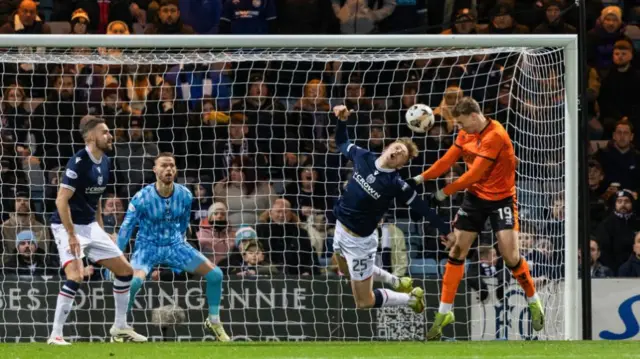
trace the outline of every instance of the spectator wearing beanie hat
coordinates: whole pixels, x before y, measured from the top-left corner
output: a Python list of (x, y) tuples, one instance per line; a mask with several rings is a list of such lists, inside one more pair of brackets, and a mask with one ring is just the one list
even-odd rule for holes
[(617, 191), (614, 197), (614, 209), (598, 226), (596, 230), (596, 236), (601, 252), (600, 260), (602, 264), (610, 268), (615, 272), (618, 272), (618, 268), (628, 259), (632, 252), (635, 234), (640, 228), (640, 220), (634, 211), (633, 207), (636, 200), (636, 195), (628, 189)]
[(607, 6), (602, 10), (601, 15), (595, 27), (587, 33), (587, 62), (589, 66), (593, 67), (597, 70), (605, 69), (612, 65), (612, 56), (615, 43), (619, 40), (623, 39), (625, 30), (622, 21), (622, 10), (617, 6)]
[(73, 13), (70, 21), (71, 29), (70, 34), (88, 34), (88, 26), (90, 22), (89, 17), (86, 11), (81, 8), (77, 8)]
[(441, 34), (445, 35), (456, 34), (473, 34), (477, 33), (476, 26), (477, 28), (477, 17), (475, 11), (469, 8), (461, 8), (456, 12), (456, 16), (452, 27), (443, 31)]
[(534, 29), (533, 33), (538, 34), (574, 34), (577, 32), (576, 28), (569, 24), (565, 23), (562, 12), (564, 9), (562, 1), (558, 0), (546, 0), (543, 8), (545, 13), (544, 22), (539, 25)]
[(478, 33), (499, 34), (526, 34), (530, 32), (528, 27), (524, 25), (518, 24), (513, 16), (514, 11), (512, 6), (507, 3), (500, 3), (492, 9), (490, 17), (490, 23), (487, 25), (478, 26)]

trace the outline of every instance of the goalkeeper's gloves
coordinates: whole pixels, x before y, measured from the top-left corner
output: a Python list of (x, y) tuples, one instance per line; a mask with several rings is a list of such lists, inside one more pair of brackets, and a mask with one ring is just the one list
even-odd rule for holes
[(436, 206), (438, 205), (445, 200), (448, 197), (445, 193), (444, 195), (444, 191), (441, 189), (436, 192), (431, 194), (430, 197), (430, 201), (432, 205)]
[(408, 185), (414, 189), (415, 189), (424, 182), (423, 176), (419, 175), (418, 176), (407, 179), (405, 181)]

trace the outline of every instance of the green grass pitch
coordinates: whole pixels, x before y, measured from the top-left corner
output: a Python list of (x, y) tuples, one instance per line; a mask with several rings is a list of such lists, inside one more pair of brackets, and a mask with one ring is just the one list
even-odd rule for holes
[(313, 343), (297, 342), (282, 343), (274, 342), (218, 344), (213, 342), (201, 343), (153, 343), (141, 344), (77, 343), (69, 347), (54, 347), (39, 343), (27, 344), (8, 344), (0, 345), (0, 358), (13, 359), (39, 358), (44, 359), (64, 358), (69, 359), (117, 358), (128, 359), (138, 358), (161, 359), (167, 358), (178, 359), (197, 359), (208, 358), (231, 359), (289, 359), (324, 358), (328, 359), (409, 358), (452, 358), (473, 359), (496, 358), (530, 359), (547, 358), (608, 359), (640, 358), (640, 348), (637, 342), (630, 341), (556, 342), (492, 341), (494, 342), (447, 342), (431, 343), (417, 342), (393, 343), (377, 342), (355, 343), (317, 342)]

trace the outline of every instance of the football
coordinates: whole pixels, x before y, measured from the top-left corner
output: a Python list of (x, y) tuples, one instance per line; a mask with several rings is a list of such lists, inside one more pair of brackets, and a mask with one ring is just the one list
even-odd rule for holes
[(429, 106), (422, 104), (415, 104), (408, 109), (405, 115), (405, 119), (408, 127), (413, 131), (419, 133), (424, 133), (430, 129), (434, 124), (434, 115), (432, 110)]

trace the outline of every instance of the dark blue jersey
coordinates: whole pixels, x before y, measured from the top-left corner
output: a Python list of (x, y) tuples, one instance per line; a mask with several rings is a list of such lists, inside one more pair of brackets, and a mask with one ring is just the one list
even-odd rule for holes
[(419, 199), (415, 190), (403, 181), (396, 170), (381, 168), (377, 162), (377, 156), (349, 142), (347, 138), (347, 131), (345, 122), (339, 121), (337, 126), (335, 139), (340, 151), (353, 162), (353, 176), (348, 182), (344, 192), (334, 207), (334, 214), (343, 226), (359, 236), (364, 237), (371, 235), (376, 229), (395, 198), (411, 207), (425, 217), (444, 234), (449, 233), (450, 229), (425, 202)]
[(268, 22), (276, 19), (276, 13), (275, 0), (229, 0), (224, 2), (221, 19), (222, 22), (230, 22), (231, 30), (232, 34), (268, 34)]
[[(73, 196), (69, 200), (69, 205), (73, 224), (78, 225), (85, 225), (96, 221), (95, 215), (101, 197), (106, 188), (109, 178), (109, 158), (104, 154), (100, 160), (95, 159), (89, 152), (87, 148), (77, 152), (68, 162), (60, 186), (74, 191)], [(57, 209), (51, 217), (51, 222), (55, 224), (60, 224), (61, 220)]]

